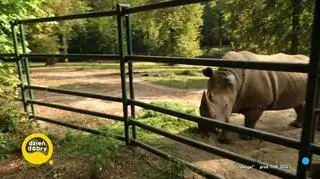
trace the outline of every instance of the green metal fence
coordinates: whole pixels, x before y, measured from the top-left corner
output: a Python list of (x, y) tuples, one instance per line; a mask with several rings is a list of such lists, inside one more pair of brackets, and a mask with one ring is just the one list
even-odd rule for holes
[[(189, 58), (134, 55), (132, 51), (131, 22), (131, 14), (141, 12), (202, 2), (207, 0), (172, 0), (132, 8), (128, 5), (118, 3), (116, 11), (110, 11), (43, 18), (22, 20), (17, 20), (12, 22), (12, 33), (15, 50), (15, 54), (0, 54), (1, 59), (10, 60), (14, 60), (17, 64), (19, 75), (21, 82), (21, 99), (23, 103), (25, 112), (29, 112), (28, 106), (32, 107), (30, 117), (40, 120), (96, 134), (102, 134), (100, 131), (43, 117), (37, 115), (33, 105), (37, 105), (60, 109), (100, 117), (111, 119), (124, 122), (124, 136), (114, 136), (128, 145), (134, 145), (140, 147), (166, 159), (173, 159), (172, 156), (136, 139), (136, 127), (139, 127), (182, 143), (220, 156), (247, 165), (253, 165), (256, 170), (267, 163), (262, 162), (213, 146), (181, 136), (169, 133), (161, 129), (156, 128), (135, 120), (135, 106), (156, 111), (188, 120), (193, 122), (204, 121), (220, 128), (254, 137), (263, 140), (298, 150), (299, 153), (297, 173), (291, 173), (282, 169), (272, 168), (263, 171), (284, 178), (307, 178), (307, 171), (311, 165), (302, 165), (303, 156), (312, 159), (312, 155), (316, 154), (320, 155), (320, 145), (314, 144), (315, 130), (315, 116), (320, 110), (315, 107), (318, 106), (319, 89), (317, 81), (319, 81), (320, 70), (320, 1), (316, 0), (313, 26), (312, 45), (309, 64), (280, 63), (260, 62), (228, 61), (222, 61), (221, 59), (201, 58)], [(300, 140), (294, 139), (236, 125), (226, 123), (212, 119), (188, 114), (160, 107), (135, 100), (134, 96), (133, 75), (133, 62), (152, 62), (171, 63), (193, 65), (227, 67), (293, 72), (297, 72), (308, 73), (308, 77), (305, 114), (305, 119), (303, 123), (302, 135)], [(109, 17), (117, 15), (119, 48), (119, 54), (44, 54), (26, 53), (23, 25), (36, 23), (98, 17)], [(122, 98), (60, 89), (31, 85), (28, 61), (28, 57), (37, 58), (60, 57), (88, 59), (97, 59), (116, 60), (120, 63)], [(32, 91), (43, 90), (50, 92), (105, 100), (123, 103), (123, 115), (121, 116), (80, 109), (58, 104), (54, 104), (35, 100)], [(178, 159), (182, 163), (194, 171), (209, 178), (222, 178), (218, 174), (205, 171), (198, 168), (192, 164), (182, 160)], [(23, 50), (21, 54), (18, 51), (18, 40), (16, 31), (16, 27), (19, 27), (20, 33), (20, 39)], [(128, 98), (126, 87), (126, 64), (128, 64), (129, 80), (129, 96)], [(24, 70), (26, 77), (26, 82), (23, 81), (23, 74), (22, 70)], [(131, 109), (131, 115), (127, 114), (129, 106)], [(124, 44), (126, 40), (126, 49)]]

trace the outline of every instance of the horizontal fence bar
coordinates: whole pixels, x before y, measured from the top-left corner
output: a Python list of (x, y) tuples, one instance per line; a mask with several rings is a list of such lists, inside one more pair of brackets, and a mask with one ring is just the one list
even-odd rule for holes
[(0, 54), (0, 57), (15, 57), (15, 54)]
[[(48, 117), (34, 116), (29, 116), (32, 118), (36, 120), (39, 120), (55, 124), (63, 126), (74, 129), (90, 133), (98, 135), (105, 135), (105, 133), (101, 131), (95, 129), (87, 128), (89, 127), (80, 126), (73, 124), (64, 122), (51, 119), (47, 118)], [(109, 135), (112, 136), (119, 140), (124, 141), (124, 136), (116, 135), (111, 135), (113, 134)]]
[(168, 1), (161, 2), (150, 4), (144, 5), (136, 7), (134, 7), (126, 9), (123, 10), (123, 14), (127, 14), (141, 12), (153, 10), (166, 8), (179, 6), (184, 5), (193, 4), (203, 2), (207, 2), (212, 0), (184, 0), (186, 1), (178, 0), (170, 0)]
[(99, 117), (111, 119), (119, 121), (123, 121), (123, 118), (119, 116), (108, 114), (98, 112), (94, 111), (91, 111), (83, 109), (75, 108), (67, 106), (56, 104), (49, 103), (43, 102), (32, 100), (27, 100), (27, 103), (39, 105), (53, 108), (57, 108), (58, 109), (70, 111), (78, 113), (90, 115)]
[(80, 59), (97, 59), (101, 60), (105, 59), (112, 60), (118, 60), (120, 59), (119, 55), (115, 54), (54, 54), (36, 53), (31, 53), (27, 54), (20, 54), (21, 57), (34, 58), (52, 58), (54, 57), (59, 58)]
[(42, 86), (33, 85), (29, 86), (27, 85), (24, 87), (30, 89), (35, 90), (39, 90), (48, 92), (52, 92), (57, 93), (71, 95), (83, 97), (85, 97), (97, 99), (112, 101), (118, 102), (122, 102), (122, 98), (118, 97), (109, 96), (103, 95), (95, 94), (84, 92), (69, 90), (55, 88), (51, 88)]
[(295, 72), (308, 73), (309, 68), (309, 64), (297, 63), (285, 63), (269, 62), (241, 61), (235, 61), (225, 60), (213, 58), (194, 58), (172, 57), (150, 56), (134, 55), (129, 55), (131, 56), (126, 56), (127, 61), (142, 62), (147, 62), (170, 63), (183, 64), (190, 65), (209, 66), (224, 67), (239, 68), (243, 68), (257, 70), (283, 71), (290, 72)]
[(16, 62), (15, 58), (15, 54), (0, 54), (0, 60), (4, 62)]
[(78, 19), (90, 18), (97, 17), (102, 17), (113, 16), (117, 15), (117, 12), (115, 11), (101, 11), (103, 12), (98, 12), (86, 13), (70, 15), (60, 16), (51, 17), (39, 18), (22, 20), (18, 20), (14, 21), (14, 23), (15, 25), (20, 24), (29, 24), (43, 22), (61, 21), (67, 20)]
[(12, 57), (7, 57), (9, 58), (3, 57), (5, 58), (0, 57), (0, 61), (5, 62), (16, 62), (16, 58)]
[(311, 153), (315, 154), (320, 155), (320, 145), (319, 144), (311, 143), (310, 146), (311, 149), (310, 150)]
[(163, 130), (155, 128), (135, 120), (130, 120), (130, 123), (157, 134), (171, 139), (184, 144), (206, 151), (231, 160), (241, 163), (245, 165), (251, 166), (256, 169), (272, 174), (276, 175), (283, 178), (295, 178), (295, 175), (284, 170), (279, 169), (275, 168), (270, 168), (266, 170), (262, 170), (259, 168), (268, 165), (267, 163), (261, 162), (229, 151), (221, 149), (217, 147), (211, 146), (207, 144), (200, 142), (181, 136), (169, 133)]
[(138, 101), (129, 99), (129, 104), (133, 104), (144, 108), (149, 109), (166, 114), (184, 119), (195, 122), (203, 121), (207, 123), (209, 123), (218, 128), (221, 128), (229, 131), (243, 134), (267, 141), (273, 143), (288, 147), (299, 150), (301, 148), (300, 143), (299, 141), (294, 139), (266, 132), (248, 128), (233, 124), (227, 123), (220, 121), (207, 118), (200, 116), (196, 116), (181, 112), (176, 111), (169, 109), (163, 108), (153, 105)]
[(190, 169), (195, 172), (201, 175), (211, 179), (220, 179), (224, 177), (219, 176), (216, 174), (211, 173), (204, 170), (200, 169), (194, 165), (190, 163), (173, 156), (159, 150), (149, 145), (132, 138), (130, 140), (133, 145), (140, 147), (145, 150), (151, 152), (156, 155), (165, 159), (169, 160), (173, 160), (177, 161)]

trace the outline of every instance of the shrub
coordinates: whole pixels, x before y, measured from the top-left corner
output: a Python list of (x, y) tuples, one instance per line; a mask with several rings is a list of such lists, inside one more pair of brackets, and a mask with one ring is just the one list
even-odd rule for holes
[(113, 166), (112, 160), (114, 155), (117, 154), (117, 150), (119, 149), (119, 145), (118, 141), (114, 138), (108, 135), (103, 136), (99, 135), (89, 134), (79, 134), (67, 133), (64, 137), (60, 139), (59, 143), (61, 144), (61, 148), (63, 148), (63, 155), (70, 156), (74, 156), (79, 155), (83, 156), (93, 163), (92, 165), (95, 171), (99, 171), (106, 168)]
[(18, 90), (19, 81), (16, 71), (13, 67), (3, 63), (4, 62), (0, 61), (0, 104), (4, 104), (7, 102), (11, 102), (17, 97), (18, 93), (17, 88)]
[(19, 149), (23, 140), (29, 133), (31, 129), (31, 123), (27, 120), (21, 120), (24, 119), (28, 119), (23, 114), (19, 112), (19, 108), (15, 101), (18, 95), (18, 90), (19, 80), (17, 76), (16, 70), (11, 66), (0, 61), (0, 160), (7, 158), (9, 154), (18, 149)]

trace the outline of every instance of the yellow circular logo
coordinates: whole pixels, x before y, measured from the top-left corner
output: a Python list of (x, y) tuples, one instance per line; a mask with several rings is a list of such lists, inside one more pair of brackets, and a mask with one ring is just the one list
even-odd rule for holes
[(35, 134), (32, 134), (26, 137), (26, 138), (23, 142), (21, 150), (22, 150), (22, 155), (24, 156), (25, 160), (32, 164), (41, 164), (45, 163), (51, 158), (53, 151), (53, 146), (51, 141), (46, 135), (39, 133)]

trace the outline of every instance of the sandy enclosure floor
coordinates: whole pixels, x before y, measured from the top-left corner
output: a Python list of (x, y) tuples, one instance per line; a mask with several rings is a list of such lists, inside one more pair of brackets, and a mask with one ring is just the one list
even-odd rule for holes
[[(70, 89), (106, 95), (121, 97), (121, 91), (120, 78), (117, 70), (87, 72), (81, 71), (74, 71), (62, 68), (57, 68), (49, 69), (45, 67), (32, 69), (32, 84), (59, 88)], [(285, 166), (291, 171), (295, 171), (297, 163), (298, 154), (296, 150), (291, 149), (255, 139), (250, 141), (240, 140), (237, 134), (233, 134), (233, 142), (228, 145), (217, 143), (217, 137), (213, 134), (208, 135), (196, 134), (201, 136), (201, 141), (237, 153), (262, 161)], [(278, 178), (253, 169), (244, 169), (237, 163), (196, 149), (167, 139), (161, 139), (156, 145), (157, 147), (172, 150), (180, 156), (188, 161), (192, 162), (205, 169), (216, 172), (226, 178)], [(145, 82), (137, 74), (134, 81), (134, 86), (136, 99), (146, 102), (159, 101), (163, 101), (178, 102), (184, 104), (191, 104), (195, 106), (199, 106), (203, 90), (187, 90), (175, 89), (156, 85), (146, 81)], [(36, 100), (62, 104), (69, 106), (117, 115), (122, 115), (122, 104), (120, 103), (80, 97), (52, 93), (41, 91), (35, 91)], [(301, 129), (290, 127), (289, 123), (294, 120), (296, 115), (292, 109), (289, 110), (264, 112), (256, 127), (257, 129), (281, 135), (298, 139), (300, 138)], [(59, 120), (82, 125), (94, 128), (102, 127), (106, 125), (113, 125), (113, 121), (104, 119), (45, 107), (37, 106), (37, 114)], [(40, 122), (41, 126), (50, 132), (58, 134), (62, 134), (66, 132), (66, 128), (42, 122)], [(231, 119), (232, 123), (243, 125), (243, 116), (239, 115)], [(320, 136), (318, 132), (316, 136), (318, 142), (320, 140)], [(196, 174), (189, 177), (202, 178)], [(315, 161), (319, 161), (319, 158), (315, 157)], [(145, 155), (153, 155), (148, 153)]]

